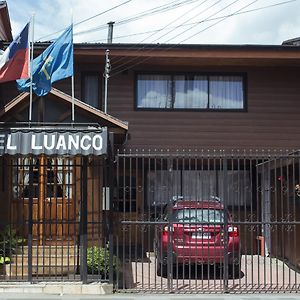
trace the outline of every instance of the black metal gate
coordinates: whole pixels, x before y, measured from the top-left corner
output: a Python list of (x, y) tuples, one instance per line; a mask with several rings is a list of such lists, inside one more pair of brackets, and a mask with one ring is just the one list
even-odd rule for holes
[(129, 151), (117, 153), (115, 159), (102, 157), (89, 157), (3, 156), (0, 160), (0, 215), (0, 254), (1, 280), (17, 281), (106, 281), (114, 284), (116, 291), (184, 293), (218, 293), (295, 292), (299, 291), (300, 275), (299, 233), (300, 225), (300, 153), (251, 151), (247, 152), (188, 151), (175, 153), (154, 151)]
[(108, 223), (109, 196), (107, 192), (109, 188), (107, 176), (108, 168), (107, 159), (103, 157), (62, 156), (56, 157), (42, 155), (38, 156), (14, 156), (1, 156), (0, 167), (1, 188), (0, 253), (1, 280), (8, 281), (27, 281), (31, 282), (40, 281), (108, 281), (109, 267)]
[(298, 291), (300, 280), (300, 254), (299, 250), (300, 218), (300, 157), (299, 152), (236, 151), (228, 153), (221, 151), (190, 151), (173, 153), (156, 151), (129, 151), (117, 153), (116, 161), (116, 187), (114, 193), (114, 249), (117, 261), (116, 276), (115, 282), (117, 290), (130, 291), (187, 293), (225, 293), (284, 292)]

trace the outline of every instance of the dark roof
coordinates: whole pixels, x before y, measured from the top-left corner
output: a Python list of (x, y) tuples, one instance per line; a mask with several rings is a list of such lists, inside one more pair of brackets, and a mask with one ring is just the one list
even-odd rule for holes
[[(104, 50), (108, 49), (113, 50), (133, 50), (131, 51), (140, 50), (179, 50), (232, 50), (247, 51), (251, 50), (266, 51), (284, 51), (295, 50), (295, 45), (288, 41), (298, 40), (296, 39), (286, 41), (281, 45), (259, 44), (180, 44), (140, 43), (113, 43), (109, 44), (105, 43), (89, 43), (85, 42), (79, 43), (74, 43), (74, 48), (80, 50)], [(37, 42), (33, 45), (35, 50), (42, 50), (48, 47), (53, 41), (46, 41), (44, 42)], [(5, 49), (10, 43), (3, 43)]]
[[(99, 119), (99, 124), (110, 127), (115, 127), (120, 129), (124, 132), (128, 130), (128, 123), (120, 120), (91, 106), (86, 103), (75, 98), (74, 101), (75, 107), (81, 109), (90, 115), (94, 116)], [(0, 110), (0, 118), (14, 109), (21, 103), (28, 102), (29, 93), (23, 92), (6, 104), (3, 109)], [(72, 103), (72, 97), (69, 95), (57, 89), (51, 88), (50, 94), (56, 97), (61, 101), (70, 104)]]
[[(137, 43), (114, 43), (110, 44), (104, 43), (74, 43), (74, 47), (77, 49), (119, 49), (126, 50), (157, 49), (176, 49), (189, 50), (187, 49), (196, 50), (222, 50), (220, 49), (229, 50), (284, 50), (293, 49), (295, 48), (289, 45), (291, 44), (277, 45), (247, 44), (161, 44), (159, 43), (155, 44), (143, 43), (145, 44)], [(47, 47), (52, 42), (37, 42), (34, 46), (38, 49), (42, 49)]]
[(11, 26), (10, 20), (9, 13), (6, 1), (0, 1), (0, 40), (5, 41), (11, 42), (13, 40)]
[(285, 46), (300, 46), (300, 37), (298, 37), (296, 38), (290, 39), (283, 42), (282, 45)]

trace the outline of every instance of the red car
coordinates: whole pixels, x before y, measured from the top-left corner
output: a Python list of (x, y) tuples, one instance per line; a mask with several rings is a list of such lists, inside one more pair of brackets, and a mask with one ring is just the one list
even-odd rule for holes
[[(166, 206), (163, 218), (168, 224), (164, 225), (160, 233), (156, 232), (155, 245), (157, 276), (166, 276), (168, 259), (175, 267), (180, 264), (216, 265), (220, 267), (224, 265), (225, 254), (227, 250), (229, 272), (240, 269), (240, 245), (238, 227), (231, 225), (232, 221), (228, 212), (219, 201), (214, 198), (211, 200), (200, 201), (186, 200), (179, 200)], [(226, 215), (227, 231), (225, 233), (225, 213)]]

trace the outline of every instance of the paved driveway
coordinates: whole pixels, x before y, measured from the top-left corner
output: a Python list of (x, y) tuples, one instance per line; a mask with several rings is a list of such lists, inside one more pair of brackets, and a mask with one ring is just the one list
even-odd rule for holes
[[(125, 286), (127, 290), (150, 292), (196, 293), (223, 293), (225, 287), (223, 277), (223, 271), (217, 270), (212, 265), (210, 268), (192, 267), (186, 266), (175, 271), (172, 278), (165, 278), (156, 275), (156, 261), (153, 252), (149, 252), (146, 257), (133, 262), (127, 262), (125, 266), (124, 278), (120, 282), (120, 287)], [(241, 263), (241, 273), (230, 277), (228, 281), (228, 292), (235, 293), (252, 293), (264, 291), (271, 292), (300, 291), (300, 274), (279, 259), (259, 256), (260, 255), (243, 255)]]

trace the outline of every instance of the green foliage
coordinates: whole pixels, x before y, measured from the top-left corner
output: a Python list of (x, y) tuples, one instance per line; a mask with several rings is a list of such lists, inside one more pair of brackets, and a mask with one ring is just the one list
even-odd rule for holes
[(16, 230), (13, 229), (9, 226), (5, 226), (0, 232), (0, 265), (10, 263), (10, 259), (11, 255), (15, 253), (18, 245), (20, 245), (24, 240), (17, 235)]
[[(95, 246), (93, 247), (89, 247), (87, 250), (87, 265), (88, 273), (91, 274), (100, 274), (105, 277), (106, 276), (108, 276), (109, 270), (109, 251), (107, 248), (103, 248)], [(119, 267), (119, 264), (118, 259), (114, 254), (113, 259), (113, 270), (115, 274), (116, 272)]]

